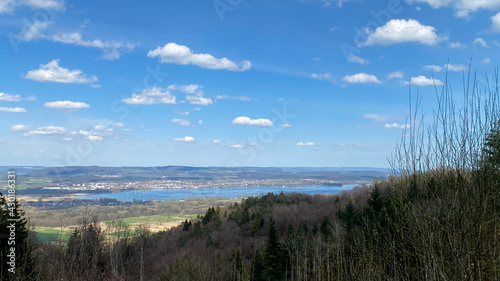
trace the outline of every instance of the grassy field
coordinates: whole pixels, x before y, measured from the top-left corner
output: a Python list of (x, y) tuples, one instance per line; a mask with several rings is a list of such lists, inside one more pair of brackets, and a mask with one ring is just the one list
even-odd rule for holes
[[(123, 225), (129, 228), (125, 231), (119, 231), (123, 233), (127, 231), (133, 235), (135, 232), (136, 227), (142, 224), (148, 226), (149, 231), (154, 232), (164, 231), (183, 223), (186, 219), (190, 220), (196, 218), (196, 214), (175, 214), (171, 215), (156, 215), (148, 216), (130, 217), (118, 220), (114, 220), (104, 221), (100, 223), (101, 227), (105, 232), (107, 236), (117, 236), (116, 228), (114, 226), (119, 220), (122, 226)], [(39, 226), (34, 228), (34, 230), (38, 239), (43, 242), (48, 242), (67, 241), (76, 225), (70, 225), (72, 226), (56, 227), (47, 227)]]
[(56, 242), (60, 240), (65, 241), (69, 239), (70, 235), (69, 231), (62, 230), (62, 232), (60, 228), (46, 227), (35, 227), (34, 230), (38, 239), (43, 242)]

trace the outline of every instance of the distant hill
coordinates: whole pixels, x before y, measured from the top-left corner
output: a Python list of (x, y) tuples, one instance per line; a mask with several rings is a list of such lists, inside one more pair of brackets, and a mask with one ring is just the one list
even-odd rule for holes
[[(374, 168), (341, 168), (275, 167), (200, 167), (178, 166), (140, 167), (112, 167), (90, 166), (70, 166), (66, 167), (15, 167), (19, 174), (22, 174), (25, 180), (39, 178), (49, 179), (53, 183), (71, 183), (82, 182), (111, 181), (115, 182), (124, 181), (161, 180), (163, 179), (178, 180), (197, 180), (204, 181), (227, 180), (274, 180), (278, 179), (289, 180), (304, 180), (302, 179), (334, 181), (346, 183), (363, 181), (364, 182), (370, 182), (376, 177), (382, 179), (387, 178), (389, 174), (388, 169)], [(0, 167), (0, 171), (3, 169), (8, 170), (6, 167)]]

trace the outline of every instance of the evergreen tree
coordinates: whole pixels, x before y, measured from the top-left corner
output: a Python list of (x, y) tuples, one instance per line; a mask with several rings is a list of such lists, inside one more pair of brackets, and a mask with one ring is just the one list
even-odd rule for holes
[(360, 225), (360, 215), (356, 209), (356, 208), (352, 202), (351, 200), (346, 206), (344, 211), (340, 210), (337, 214), (338, 218), (344, 223), (344, 226), (348, 232), (349, 231), (356, 225)]
[(0, 193), (0, 270), (0, 280), (41, 280), (40, 272), (36, 262), (34, 249), (29, 240), (30, 236), (27, 226), (27, 221), (18, 201), (12, 200)]
[(485, 142), (485, 146), (483, 150), (485, 164), (490, 167), (500, 168), (500, 120), (490, 132), (486, 138)]
[(268, 235), (268, 239), (264, 255), (264, 269), (263, 276), (266, 280), (270, 281), (277, 280), (281, 280), (283, 274), (282, 253), (279, 241), (276, 227), (275, 222), (271, 217), (270, 219)]

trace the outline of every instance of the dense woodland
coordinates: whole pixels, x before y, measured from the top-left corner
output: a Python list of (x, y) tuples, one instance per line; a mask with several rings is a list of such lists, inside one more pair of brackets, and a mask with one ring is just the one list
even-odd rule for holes
[[(311, 196), (300, 194), (270, 194), (257, 198), (251, 197), (223, 208), (209, 208), (205, 215), (170, 230), (154, 234), (148, 233), (146, 225), (141, 226), (133, 233), (118, 221), (114, 227), (123, 230), (111, 239), (105, 239), (104, 231), (98, 226), (98, 216), (86, 215), (67, 243), (51, 244), (39, 244), (27, 239), (27, 231), (22, 221), (19, 229), (24, 230), (18, 256), (23, 258), (23, 266), (19, 265), (17, 274), (8, 277), (2, 260), (2, 278), (6, 280), (274, 280), (500, 280), (500, 216), (500, 130), (498, 100), (498, 90), (486, 92), (490, 97), (485, 103), (479, 102), (485, 98), (473, 89), (466, 93), (464, 106), (456, 112), (451, 92), (446, 86), (440, 96), (440, 108), (435, 114), (433, 126), (423, 127), (423, 119), (418, 119), (418, 101), (408, 120), (412, 125), (405, 133), (391, 160), (394, 175), (385, 181), (374, 180), (371, 186), (332, 196)], [(2, 213), (2, 228), (6, 214)]]

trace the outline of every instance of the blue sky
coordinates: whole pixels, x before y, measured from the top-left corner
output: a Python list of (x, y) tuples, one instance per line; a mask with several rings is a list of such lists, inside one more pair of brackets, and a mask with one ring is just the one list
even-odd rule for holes
[(423, 110), (429, 119), (436, 106), (435, 87), (441, 88), (447, 77), (456, 93), (461, 93), (463, 76), (471, 61), (472, 70), (477, 72), (481, 84), (493, 75), (499, 60), (500, 0), (467, 1), (463, 0), (394, 0), (386, 1), (290, 0), (140, 1), (0, 0), (0, 132), (0, 165), (36, 165), (55, 166), (78, 165), (141, 166), (172, 165), (213, 166), (339, 166), (388, 167), (387, 160), (407, 125), (409, 88), (420, 93)]

